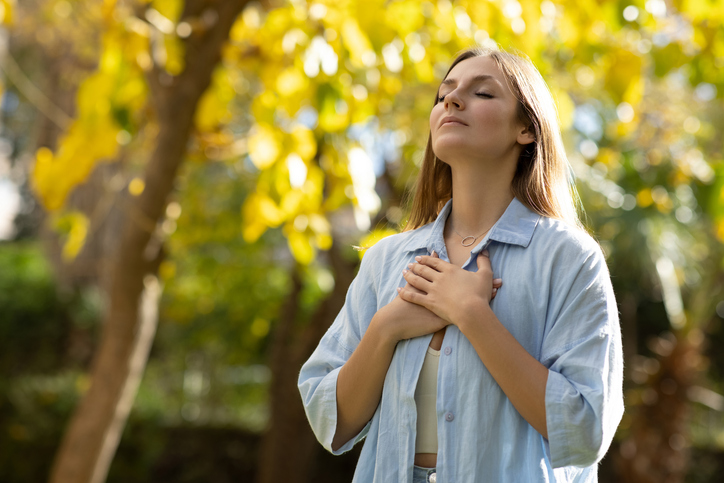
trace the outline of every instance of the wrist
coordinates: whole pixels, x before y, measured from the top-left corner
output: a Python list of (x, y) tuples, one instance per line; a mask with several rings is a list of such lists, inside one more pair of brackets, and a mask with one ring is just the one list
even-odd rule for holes
[(393, 348), (398, 343), (401, 338), (394, 333), (394, 328), (393, 324), (385, 323), (387, 322), (384, 317), (379, 311), (373, 317), (368, 328), (367, 333), (374, 337), (377, 344)]
[(483, 298), (475, 297), (465, 304), (461, 304), (460, 309), (461, 307), (460, 315), (455, 323), (462, 333), (466, 333), (472, 326), (479, 325), (483, 322), (492, 311), (488, 301)]

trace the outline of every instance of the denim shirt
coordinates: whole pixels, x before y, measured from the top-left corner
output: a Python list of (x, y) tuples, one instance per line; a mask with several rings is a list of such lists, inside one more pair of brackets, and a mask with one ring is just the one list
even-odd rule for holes
[[(534, 358), (549, 369), (545, 397), (547, 441), (519, 414), (484, 365), (470, 342), (454, 325), (446, 327), (438, 369), (437, 410), (438, 439), (437, 474), (439, 482), (597, 482), (597, 465), (608, 449), (623, 413), (623, 358), (618, 311), (602, 249), (588, 234), (561, 221), (539, 216), (515, 198), (485, 238), (472, 249), (463, 269), (477, 272), (476, 255), (488, 248), (494, 277), (504, 281), (490, 305), (500, 322)], [(308, 420), (318, 440), (330, 452), (341, 455), (365, 438), (353, 482), (410, 483), (415, 456), (416, 410), (414, 395), (417, 381), (432, 334), (398, 342), (387, 373), (380, 402), (374, 414), (361, 432), (334, 452), (331, 446), (337, 423), (336, 388), (338, 373), (360, 342), (374, 314), (398, 295), (396, 289), (406, 284), (401, 271), (418, 256), (436, 251), (443, 260), (449, 261), (442, 232), (453, 203), (450, 199), (433, 222), (417, 229), (384, 238), (366, 251), (358, 273), (348, 290), (344, 306), (301, 371), (298, 384)]]

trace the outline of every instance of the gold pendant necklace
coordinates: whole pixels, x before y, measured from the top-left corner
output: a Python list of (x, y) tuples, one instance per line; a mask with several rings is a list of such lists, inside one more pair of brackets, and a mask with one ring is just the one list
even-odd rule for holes
[[(476, 240), (482, 236), (484, 236), (492, 227), (492, 226), (489, 228), (484, 232), (482, 234), (475, 237), (471, 235), (462, 237), (455, 229), (451, 227), (455, 234), (462, 238), (461, 243), (462, 246), (467, 247), (471, 246)], [(464, 242), (469, 239), (471, 239), (472, 240), (467, 243)]]

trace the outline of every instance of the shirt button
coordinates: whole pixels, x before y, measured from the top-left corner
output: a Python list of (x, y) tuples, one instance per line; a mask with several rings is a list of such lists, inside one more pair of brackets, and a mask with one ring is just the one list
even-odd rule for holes
[(454, 416), (452, 412), (447, 412), (445, 416), (446, 421), (450, 422), (454, 420)]
[(450, 355), (452, 352), (452, 348), (449, 346), (444, 349), (445, 356), (446, 355)]

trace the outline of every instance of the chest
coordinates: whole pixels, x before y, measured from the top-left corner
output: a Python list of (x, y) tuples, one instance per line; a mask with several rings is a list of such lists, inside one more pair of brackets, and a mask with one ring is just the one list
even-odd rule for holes
[(470, 256), (472, 246), (463, 246), (460, 242), (460, 238), (456, 236), (446, 236), (445, 239), (446, 250), (450, 263), (459, 267), (463, 266)]

